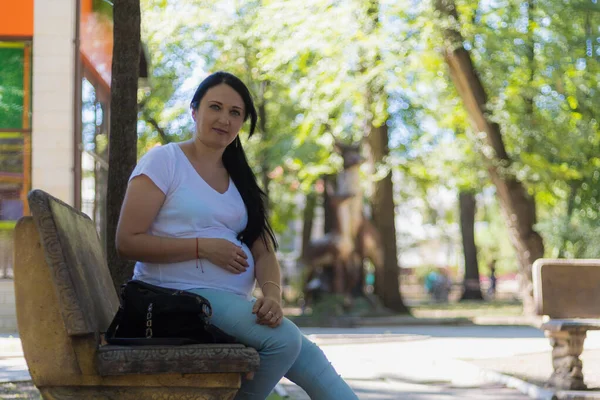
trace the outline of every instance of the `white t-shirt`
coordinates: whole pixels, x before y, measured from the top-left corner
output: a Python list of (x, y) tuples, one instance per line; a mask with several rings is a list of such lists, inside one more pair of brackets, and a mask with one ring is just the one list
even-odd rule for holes
[(247, 261), (249, 265), (246, 271), (240, 274), (231, 273), (205, 259), (199, 261), (201, 268), (197, 268), (196, 260), (173, 263), (158, 263), (136, 262), (133, 278), (162, 287), (186, 290), (194, 288), (210, 288), (223, 290), (250, 297), (254, 287), (254, 261), (248, 246), (237, 239), (237, 235), (245, 228), (248, 220), (247, 211), (241, 196), (231, 178), (226, 192), (222, 194), (213, 189), (196, 171), (178, 144), (171, 143), (164, 146), (156, 147), (152, 149), (140, 159), (129, 180), (141, 174), (147, 175), (166, 196), (165, 200), (149, 230), (149, 234), (157, 236), (177, 238), (219, 238), (226, 239), (242, 247), (248, 257)]

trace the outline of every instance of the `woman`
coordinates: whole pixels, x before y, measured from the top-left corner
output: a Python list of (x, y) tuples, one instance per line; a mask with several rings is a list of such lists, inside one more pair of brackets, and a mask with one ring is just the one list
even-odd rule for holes
[[(246, 345), (258, 350), (260, 357), (260, 367), (252, 380), (244, 380), (236, 399), (265, 399), (283, 375), (302, 387), (313, 399), (351, 400), (358, 398), (337, 373), (317, 346), (304, 337), (293, 323), (284, 317), (281, 305), (280, 270), (275, 254), (277, 243), (267, 219), (265, 194), (260, 189), (246, 159), (238, 134), (245, 121), (250, 117), (250, 137), (255, 130), (257, 115), (249, 90), (237, 77), (225, 72), (218, 72), (211, 75), (200, 84), (191, 102), (192, 115), (196, 126), (194, 137), (189, 141), (170, 144), (150, 150), (140, 161), (131, 175), (117, 230), (117, 249), (122, 257), (137, 260), (133, 278), (163, 287), (187, 290), (202, 295), (210, 301), (213, 309), (212, 323)], [(251, 296), (256, 280), (264, 296), (256, 300)]]

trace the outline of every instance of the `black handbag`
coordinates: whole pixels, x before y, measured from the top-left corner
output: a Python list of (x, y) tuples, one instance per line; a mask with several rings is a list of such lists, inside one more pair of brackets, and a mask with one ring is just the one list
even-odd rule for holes
[(182, 290), (170, 289), (153, 285), (137, 280), (132, 280), (121, 286), (121, 304), (105, 336), (106, 341), (110, 344), (119, 345), (181, 345), (205, 343), (236, 343), (235, 339), (210, 323), (212, 308), (209, 301), (202, 296)]

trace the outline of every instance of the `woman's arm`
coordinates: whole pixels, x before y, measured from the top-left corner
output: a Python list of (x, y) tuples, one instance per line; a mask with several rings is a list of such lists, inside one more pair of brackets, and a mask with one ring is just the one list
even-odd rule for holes
[(281, 274), (279, 264), (272, 246), (267, 246), (260, 236), (253, 245), (251, 250), (255, 263), (255, 276), (258, 283), (264, 296), (276, 300), (279, 304), (281, 301)]
[(156, 217), (165, 200), (166, 196), (147, 175), (139, 175), (130, 181), (125, 196), (121, 211), (116, 234), (116, 248), (121, 257), (143, 262), (162, 263), (178, 262), (196, 259), (195, 239), (179, 239), (154, 236), (147, 233)]
[(206, 258), (215, 264), (233, 273), (240, 273), (245, 271), (247, 266), (246, 255), (240, 247), (224, 239), (202, 238), (172, 238), (155, 236), (147, 233), (156, 217), (165, 200), (166, 196), (154, 183), (148, 176), (142, 174), (132, 179), (128, 186), (121, 212), (116, 235), (116, 247), (121, 257), (138, 261), (154, 263), (172, 263), (193, 260), (197, 258)]
[(281, 276), (279, 264), (272, 246), (265, 244), (262, 238), (258, 238), (253, 245), (251, 251), (255, 261), (255, 276), (262, 291), (263, 297), (258, 299), (254, 304), (252, 312), (257, 315), (257, 323), (274, 328), (281, 324), (283, 320), (283, 311), (281, 305)]

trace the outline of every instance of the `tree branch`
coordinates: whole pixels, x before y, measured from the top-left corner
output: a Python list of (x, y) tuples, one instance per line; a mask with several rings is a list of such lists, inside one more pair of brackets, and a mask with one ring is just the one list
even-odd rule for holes
[(154, 128), (157, 132), (161, 138), (162, 144), (167, 144), (172, 142), (172, 140), (168, 134), (167, 134), (163, 128), (161, 128), (157, 121), (154, 118), (142, 113), (142, 118)]

